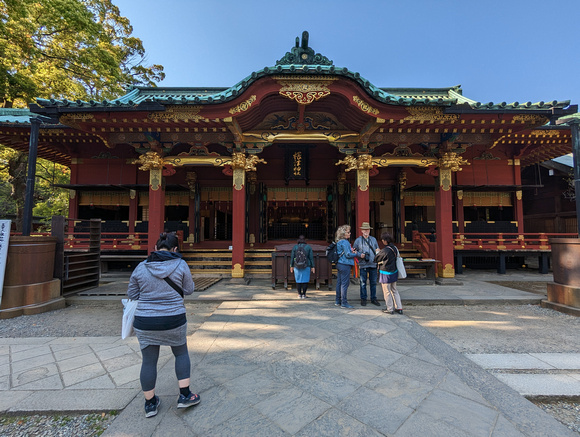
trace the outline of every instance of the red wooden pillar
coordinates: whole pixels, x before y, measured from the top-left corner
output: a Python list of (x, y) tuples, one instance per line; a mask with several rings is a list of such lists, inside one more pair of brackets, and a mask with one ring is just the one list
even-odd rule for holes
[(453, 247), (452, 218), (452, 208), (451, 169), (443, 167), (439, 169), (438, 185), (435, 190), (436, 212), (436, 229), (437, 255), (440, 262), (438, 265), (438, 271), (439, 277), (446, 278), (455, 278)]
[(362, 187), (357, 184), (356, 199), (355, 197), (356, 205), (356, 225), (357, 231), (351, 234), (358, 236), (358, 230), (363, 222), (369, 222), (370, 191), (368, 185), (366, 187)]
[(233, 169), (233, 185), (232, 208), (232, 278), (244, 278), (245, 256), (245, 223), (246, 207), (245, 172), (246, 160), (243, 153), (236, 153), (233, 160), (236, 164), (232, 165)]
[(195, 226), (197, 225), (195, 219), (195, 200), (194, 193), (191, 193), (188, 200), (188, 220), (189, 234), (187, 237), (189, 244), (195, 243), (195, 230), (196, 232)]
[(369, 184), (370, 178), (369, 171), (372, 166), (372, 157), (369, 155), (361, 155), (357, 160), (357, 188), (355, 200), (356, 202), (356, 232), (352, 232), (352, 235), (358, 235), (358, 230), (363, 222), (369, 222), (370, 198), (370, 193)]
[(460, 191), (457, 191), (456, 214), (457, 219), (458, 223), (458, 232), (462, 234), (465, 232), (464, 208), (463, 201), (463, 190), (458, 190)]
[(136, 190), (130, 190), (129, 212), (129, 216), (128, 220), (129, 220), (128, 226), (129, 230), (129, 234), (135, 234), (135, 223), (137, 219), (138, 213), (138, 199)]
[[(522, 192), (522, 190), (516, 190), (514, 194), (515, 194), (513, 201), (514, 201), (514, 211), (515, 219), (517, 222), (518, 233), (521, 234), (525, 233), (524, 229)], [(521, 168), (519, 159), (514, 159), (513, 163), (514, 173), (514, 177), (515, 185), (521, 186)]]
[(164, 231), (165, 205), (165, 188), (162, 182), (162, 168), (150, 168), (149, 195), (149, 212), (148, 235), (148, 250), (153, 252), (155, 244), (159, 238), (160, 234)]
[[(68, 219), (78, 219), (79, 195), (78, 191), (74, 190), (70, 190), (69, 195), (69, 204)], [(70, 181), (71, 185), (78, 184), (78, 180), (79, 164), (83, 162), (77, 158), (73, 158), (71, 161), (70, 171), (71, 169)]]

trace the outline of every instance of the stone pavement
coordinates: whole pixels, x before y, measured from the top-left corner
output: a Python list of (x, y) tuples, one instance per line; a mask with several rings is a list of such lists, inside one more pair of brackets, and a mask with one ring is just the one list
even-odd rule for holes
[[(192, 389), (203, 398), (198, 407), (176, 410), (177, 391), (170, 348), (162, 348), (157, 393), (162, 400), (159, 415), (145, 420), (139, 383), (140, 355), (136, 338), (121, 341), (120, 337), (0, 339), (0, 410), (5, 412), (88, 411), (118, 410), (122, 411), (103, 435), (108, 436), (215, 435), (284, 435), (413, 436), (420, 435), (479, 436), (556, 436), (577, 435), (522, 396), (561, 387), (567, 395), (580, 394), (577, 354), (477, 354), (464, 356), (404, 315), (384, 315), (376, 306), (356, 306), (357, 287), (348, 289), (355, 308), (349, 311), (334, 306), (334, 291), (312, 290), (310, 299), (298, 300), (293, 291), (272, 288), (268, 281), (253, 280), (248, 286), (239, 281), (223, 280), (202, 293), (195, 293), (188, 300), (217, 300), (223, 302), (188, 340), (192, 362)], [(485, 272), (459, 277), (465, 284), (452, 286), (399, 285), (404, 303), (538, 303), (544, 296), (485, 283)], [(509, 272), (496, 280), (550, 280), (543, 276)], [(505, 369), (547, 369), (540, 382), (531, 375), (508, 374)], [(111, 290), (111, 297), (101, 296), (85, 300), (121, 299), (113, 291), (127, 286), (122, 280), (100, 288)]]

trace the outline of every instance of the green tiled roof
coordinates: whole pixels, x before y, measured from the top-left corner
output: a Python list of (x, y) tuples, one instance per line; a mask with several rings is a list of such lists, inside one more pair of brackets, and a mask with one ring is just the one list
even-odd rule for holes
[(0, 108), (0, 123), (25, 124), (30, 124), (30, 118), (38, 115), (33, 113), (27, 109), (9, 108)]

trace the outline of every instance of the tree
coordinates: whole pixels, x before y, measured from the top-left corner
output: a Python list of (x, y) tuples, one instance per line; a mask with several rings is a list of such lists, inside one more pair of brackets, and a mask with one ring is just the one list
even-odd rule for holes
[[(132, 28), (128, 19), (121, 16), (118, 8), (109, 0), (0, 0), (0, 107), (25, 107), (37, 97), (76, 100), (98, 100), (115, 98), (125, 93), (127, 87), (134, 85), (153, 86), (164, 78), (163, 67), (159, 65), (145, 66), (146, 58), (142, 41), (132, 35)], [(4, 166), (8, 174), (0, 185), (0, 195), (7, 191), (6, 182), (10, 183), (13, 209), (20, 218), (24, 202), (27, 160), (26, 155), (0, 145), (0, 167)], [(46, 199), (45, 193), (41, 196), (50, 205), (56, 205), (64, 198), (62, 194), (57, 194), (54, 200)], [(11, 208), (0, 200), (0, 206), (5, 212)], [(41, 174), (42, 165), (40, 160), (36, 170)], [(37, 206), (36, 212), (48, 210)]]
[(132, 28), (128, 19), (121, 16), (118, 8), (109, 0), (0, 0), (0, 107), (24, 106), (38, 97), (95, 100), (116, 97), (123, 93), (126, 87), (132, 85), (154, 86), (156, 82), (164, 79), (163, 67), (159, 65), (145, 66), (145, 51), (141, 40), (132, 36)]

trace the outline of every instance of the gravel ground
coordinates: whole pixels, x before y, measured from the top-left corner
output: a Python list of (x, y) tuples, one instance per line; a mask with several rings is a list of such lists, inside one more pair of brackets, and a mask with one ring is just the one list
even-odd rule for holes
[[(580, 319), (551, 310), (532, 305), (502, 305), (478, 306), (407, 306), (405, 314), (462, 353), (491, 353), (580, 352)], [(74, 305), (61, 310), (36, 315), (0, 320), (0, 337), (100, 336), (112, 336), (120, 334), (122, 309), (120, 304)], [(0, 436), (99, 436), (114, 418), (114, 414), (94, 414), (90, 415), (0, 417)], [(551, 402), (534, 402), (540, 407), (573, 430), (580, 433), (580, 403), (563, 400), (555, 400)], [(195, 331), (216, 308), (218, 304), (197, 302), (186, 304), (189, 332)]]

